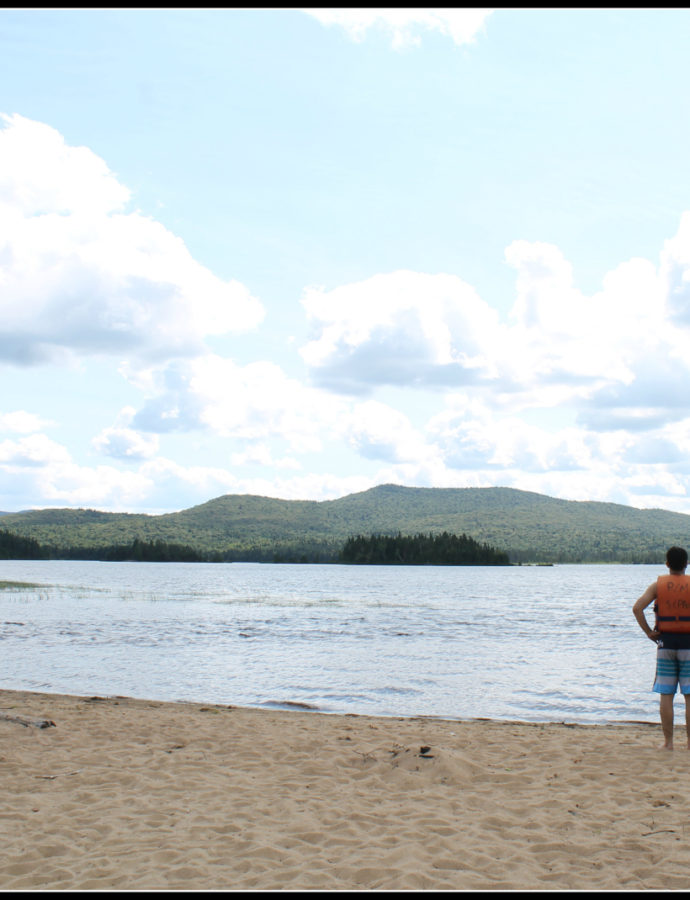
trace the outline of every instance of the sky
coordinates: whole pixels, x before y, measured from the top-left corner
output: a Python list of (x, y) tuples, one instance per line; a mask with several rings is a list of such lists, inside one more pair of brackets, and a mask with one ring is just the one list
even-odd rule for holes
[(423, 487), (511, 487), (566, 499), (606, 501), (690, 513), (690, 458), (690, 11), (686, 9), (6, 9), (0, 10), (0, 511), (70, 506), (156, 514), (187, 508), (227, 493), (325, 501), (386, 483)]

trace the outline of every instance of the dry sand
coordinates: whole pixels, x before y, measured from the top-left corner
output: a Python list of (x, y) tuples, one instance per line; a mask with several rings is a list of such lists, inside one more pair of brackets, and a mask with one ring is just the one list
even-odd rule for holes
[[(583, 726), (336, 715), (112, 698), (87, 698), (0, 690), (0, 890), (205, 890), (295, 890), (688, 889), (690, 885), (690, 757), (679, 728), (674, 753), (660, 752), (661, 728), (642, 724)], [(55, 727), (38, 728), (40, 720), (53, 720)]]

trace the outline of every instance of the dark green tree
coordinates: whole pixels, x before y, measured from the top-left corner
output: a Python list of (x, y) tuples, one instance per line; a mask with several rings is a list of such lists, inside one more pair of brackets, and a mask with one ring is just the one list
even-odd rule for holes
[(508, 555), (485, 543), (480, 543), (465, 534), (451, 534), (445, 531), (440, 534), (390, 535), (374, 534), (369, 536), (357, 535), (348, 538), (339, 555), (339, 562), (351, 564), (390, 565), (509, 565)]

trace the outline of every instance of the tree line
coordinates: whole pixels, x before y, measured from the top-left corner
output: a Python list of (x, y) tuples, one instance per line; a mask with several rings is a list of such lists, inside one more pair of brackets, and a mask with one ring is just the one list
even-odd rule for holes
[(280, 544), (228, 549), (224, 551), (202, 551), (188, 545), (160, 540), (144, 540), (137, 537), (130, 542), (99, 546), (65, 546), (45, 545), (32, 538), (24, 537), (0, 528), (0, 559), (60, 559), (116, 561), (187, 562), (235, 562), (383, 564), (388, 565), (509, 565), (508, 555), (484, 543), (480, 543), (464, 534), (458, 535), (445, 532), (441, 534), (393, 535), (373, 534), (369, 536), (359, 535), (348, 538), (344, 545), (323, 541), (302, 545)]
[(17, 535), (5, 530), (0, 530), (0, 559), (41, 559), (48, 558), (48, 551), (38, 541), (32, 538), (24, 537)]
[(262, 542), (243, 547), (230, 547), (225, 550), (203, 550), (183, 543), (164, 541), (160, 539), (148, 540), (136, 537), (130, 542), (106, 544), (98, 546), (86, 545), (61, 545), (49, 543), (41, 543), (35, 539), (15, 534), (5, 529), (0, 529), (0, 559), (59, 559), (109, 561), (187, 562), (262, 562), (285, 563), (329, 563), (337, 561), (339, 545), (333, 542), (319, 541), (298, 544)]
[(0, 559), (61, 559), (115, 561), (169, 561), (198, 562), (205, 561), (205, 555), (188, 546), (174, 543), (167, 543), (160, 540), (146, 541), (136, 538), (130, 543), (109, 545), (101, 547), (83, 547), (75, 546), (59, 547), (41, 544), (35, 539), (21, 536), (0, 528)]
[(346, 541), (339, 557), (340, 562), (351, 564), (390, 565), (509, 565), (508, 555), (485, 543), (480, 543), (465, 534), (452, 534), (445, 531), (440, 534), (389, 535), (375, 534), (369, 536), (359, 535), (351, 537)]

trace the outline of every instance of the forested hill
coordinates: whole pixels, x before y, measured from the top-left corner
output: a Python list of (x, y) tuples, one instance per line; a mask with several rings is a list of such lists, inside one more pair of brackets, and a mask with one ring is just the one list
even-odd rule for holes
[(156, 516), (101, 512), (81, 509), (43, 509), (0, 516), (0, 527), (54, 547), (99, 547), (132, 543), (134, 539), (182, 544), (206, 552), (236, 551), (238, 559), (251, 548), (255, 558), (306, 558), (312, 560), (333, 558), (350, 535), (443, 533), (463, 534), (508, 553), (512, 562), (639, 562), (662, 563), (666, 548), (674, 543), (690, 547), (690, 516), (661, 510), (642, 510), (612, 503), (567, 501), (509, 488), (477, 488), (443, 489), (385, 485), (330, 501), (290, 501), (250, 495), (227, 495), (180, 512)]

